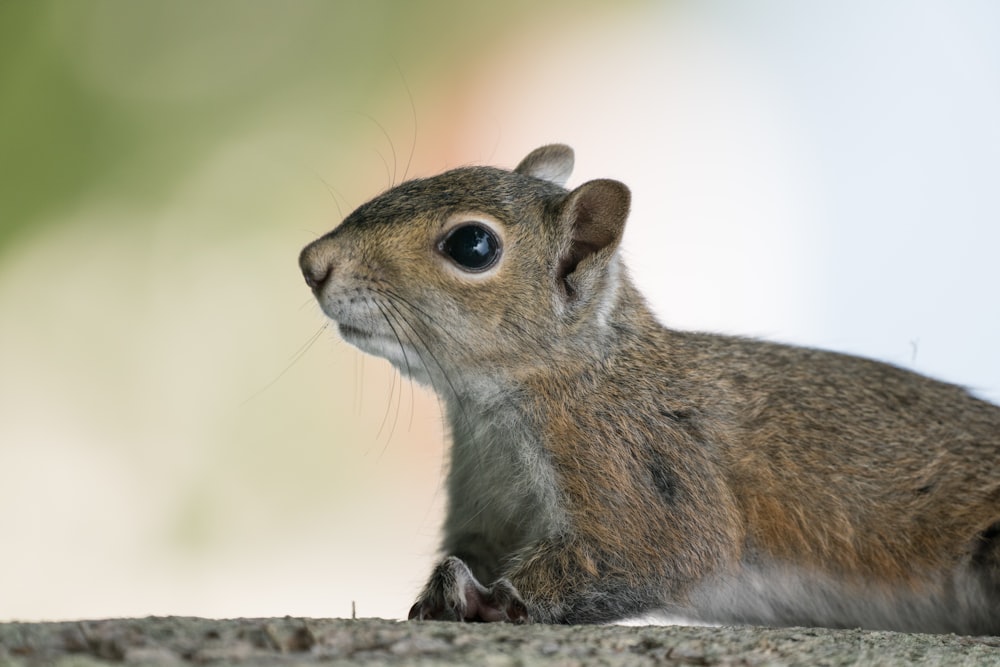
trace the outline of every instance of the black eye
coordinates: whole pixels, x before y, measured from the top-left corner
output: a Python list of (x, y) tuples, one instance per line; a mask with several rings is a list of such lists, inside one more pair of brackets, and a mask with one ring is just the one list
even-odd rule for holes
[(479, 224), (466, 224), (455, 228), (441, 243), (440, 249), (458, 265), (462, 268), (469, 271), (482, 271), (494, 264), (500, 254), (500, 246), (497, 238), (493, 231)]

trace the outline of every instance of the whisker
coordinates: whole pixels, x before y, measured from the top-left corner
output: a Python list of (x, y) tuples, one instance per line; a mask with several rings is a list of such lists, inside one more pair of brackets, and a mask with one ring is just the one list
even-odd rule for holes
[(315, 303), (315, 299), (312, 297), (310, 297), (303, 301), (299, 308), (300, 311), (304, 308), (309, 306), (314, 303)]
[(307, 340), (291, 357), (287, 365), (280, 373), (258, 390), (239, 404), (242, 407), (262, 394), (269, 389), (281, 379), (305, 354), (312, 347), (322, 334), (328, 328), (328, 323), (323, 323), (317, 331), (310, 336)]
[[(381, 295), (390, 299), (399, 306), (404, 307), (420, 320), (424, 321), (428, 328), (432, 326), (435, 332), (442, 334), (459, 346), (465, 343), (447, 327), (440, 324), (435, 317), (425, 310), (404, 297), (394, 290), (380, 287), (376, 291)], [(545, 355), (554, 366), (558, 362), (548, 340), (530, 335), (521, 322), (515, 320), (504, 315), (499, 323), (500, 330), (514, 338), (525, 342), (531, 346), (535, 353)], [(547, 331), (550, 326), (533, 318), (523, 316), (519, 314), (520, 319), (529, 324), (537, 331)]]
[(419, 317), (422, 317), (429, 325), (433, 325), (442, 333), (448, 336), (455, 342), (459, 344), (464, 342), (445, 327), (438, 323), (433, 316), (421, 308), (417, 306), (398, 293), (392, 290), (381, 288), (376, 291), (386, 297), (405, 306), (411, 312)]
[[(409, 362), (405, 347), (397, 330), (382, 304), (377, 300), (372, 300), (372, 303), (376, 306), (392, 332), (399, 346), (404, 358), (404, 363), (407, 369), (407, 375), (413, 375)], [(396, 409), (393, 424), (390, 430), (383, 453), (394, 433), (398, 418), (401, 401), (402, 387), (402, 380), (400, 377), (400, 389), (396, 396)], [(383, 421), (376, 438), (380, 437), (385, 426), (391, 404), (393, 393), (391, 389), (389, 401)], [(397, 373), (393, 377), (392, 388), (395, 388)]]
[[(372, 148), (372, 152), (376, 153), (379, 157), (383, 164), (385, 172), (387, 182), (389, 183), (390, 188), (395, 180), (394, 171), (391, 172), (388, 162), (380, 151)], [(393, 166), (393, 171), (395, 168)]]
[(503, 134), (501, 121), (498, 115), (494, 114), (489, 114), (494, 123), (496, 132), (494, 144), (486, 162), (490, 163), (494, 163), (494, 158), (501, 142), (502, 136)]
[(342, 195), (314, 169), (314, 173), (319, 180), (323, 183), (331, 197), (337, 209), (339, 218), (342, 220), (344, 216), (338, 197), (346, 203)]
[[(395, 311), (399, 316), (401, 321), (406, 324), (419, 341), (423, 348), (437, 367), (448, 386), (461, 414), (470, 424), (472, 423), (464, 404), (461, 395), (454, 385), (448, 373), (427, 344), (426, 340), (417, 328), (406, 318), (402, 316), (394, 300), (387, 296), (387, 303), (396, 310)], [(433, 375), (430, 370), (430, 366), (426, 368), (433, 384)], [(441, 391), (436, 391), (440, 397)]]
[[(383, 417), (376, 435), (376, 440), (380, 439), (383, 432), (389, 422), (389, 416), (396, 391), (396, 382), (399, 374), (396, 369), (390, 367), (391, 375), (390, 391), (386, 403), (385, 411)], [(392, 435), (391, 431), (389, 437), (386, 441), (387, 444)]]
[[(433, 389), (433, 393), (438, 403), (440, 413), (445, 416), (446, 412), (442, 403), (442, 393), (438, 388), (434, 375), (430, 370), (424, 355), (421, 351), (421, 346), (438, 367), (442, 374), (446, 376), (446, 373), (432, 353), (426, 346), (426, 342), (421, 339), (419, 344), (412, 337), (408, 336), (407, 337), (419, 359), (422, 367), (426, 372)], [(398, 318), (397, 322), (404, 324), (413, 332), (417, 333), (412, 322), (406, 318), (395, 303), (387, 296), (384, 305), (392, 310)], [(414, 411), (411, 406), (411, 413), (410, 426), (412, 429), (412, 420)], [(411, 390), (411, 399), (414, 393)]]
[[(446, 327), (441, 325), (432, 315), (393, 290), (380, 287), (377, 292), (400, 302), (413, 312), (420, 316), (430, 324), (434, 325), (440, 332), (448, 336), (458, 344), (463, 342)], [(505, 317), (501, 320), (501, 324), (508, 333), (512, 333), (515, 337), (523, 340), (528, 339), (533, 345), (543, 345), (545, 341), (540, 341), (535, 337), (529, 336), (524, 327), (514, 320)], [(522, 319), (528, 322), (541, 332), (547, 330), (547, 325), (534, 319), (518, 314)]]
[[(413, 345), (412, 339), (401, 331), (396, 329), (392, 322), (399, 324), (401, 321), (394, 316), (390, 317), (383, 306), (391, 308), (391, 304), (387, 301), (382, 304), (379, 307), (394, 333), (400, 345), (407, 371), (406, 375), (410, 378), (413, 378), (414, 373), (405, 347), (399, 339), (404, 338), (408, 344)], [(408, 423), (408, 432), (413, 430), (413, 419), (415, 411), (415, 399), (413, 382), (412, 379), (407, 383), (409, 388), (411, 408), (410, 409)], [(423, 363), (418, 349), (414, 344), (413, 348), (422, 364)], [(397, 408), (397, 421), (400, 406), (398, 403)], [(401, 403), (401, 393), (398, 401)]]
[(403, 174), (403, 179), (405, 182), (414, 157), (417, 139), (417, 114), (414, 99), (406, 78), (401, 67), (394, 58), (393, 61), (405, 89), (409, 102), (411, 113), (413, 129), (412, 141), (410, 151)]
[[(389, 144), (393, 160), (392, 177), (390, 184), (390, 186), (394, 186), (396, 183), (396, 179), (398, 160), (394, 144), (390, 135), (384, 126), (373, 117), (367, 114), (357, 112), (362, 116), (374, 124), (381, 132)], [(387, 167), (388, 172), (388, 163), (386, 163)]]

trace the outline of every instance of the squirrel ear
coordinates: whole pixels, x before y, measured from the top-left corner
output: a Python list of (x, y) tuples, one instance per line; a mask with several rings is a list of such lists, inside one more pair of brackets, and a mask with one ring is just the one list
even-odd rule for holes
[(560, 260), (558, 277), (571, 297), (597, 279), (621, 240), (630, 205), (630, 190), (622, 183), (606, 178), (585, 183), (570, 193), (564, 203), (561, 215), (562, 225), (569, 233), (569, 243)]
[(560, 186), (564, 186), (572, 171), (574, 164), (574, 154), (571, 147), (561, 144), (551, 144), (536, 149), (523, 159), (514, 171), (521, 174), (552, 182)]

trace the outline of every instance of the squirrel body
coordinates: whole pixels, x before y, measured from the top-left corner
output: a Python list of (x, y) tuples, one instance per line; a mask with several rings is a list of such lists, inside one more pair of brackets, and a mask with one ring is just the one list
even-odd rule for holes
[(741, 338), (670, 330), (660, 325), (631, 281), (617, 252), (629, 207), (629, 189), (616, 181), (598, 180), (565, 190), (574, 159), (568, 146), (553, 145), (534, 150), (513, 172), (489, 167), (465, 167), (397, 186), (357, 209), (339, 226), (301, 251), (300, 268), (325, 313), (337, 323), (342, 337), (364, 351), (386, 358), (404, 374), (433, 387), (444, 401), (452, 442), (442, 560), (411, 611), (411, 618), (568, 623), (603, 622), (659, 611), (709, 621), (970, 633), (1000, 633), (1000, 408), (955, 387), (884, 363), (842, 354)]

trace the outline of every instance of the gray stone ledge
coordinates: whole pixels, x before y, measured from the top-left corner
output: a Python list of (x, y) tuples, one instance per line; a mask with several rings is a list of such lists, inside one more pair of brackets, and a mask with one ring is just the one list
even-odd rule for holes
[(1000, 638), (797, 628), (642, 626), (562, 626), (396, 622), (378, 619), (353, 620), (284, 618), (220, 620), (178, 617), (67, 622), (0, 624), (0, 666), (56, 665), (60, 667), (91, 667), (116, 664), (160, 666), (197, 664), (226, 665), (482, 665), (490, 667), (513, 665), (858, 665), (1000, 665)]

